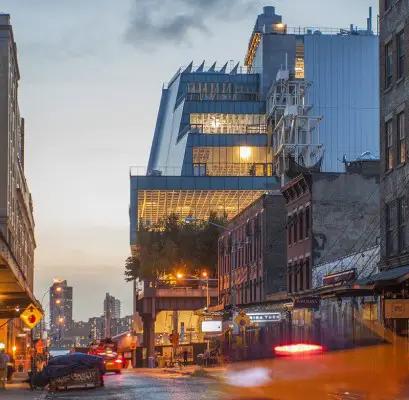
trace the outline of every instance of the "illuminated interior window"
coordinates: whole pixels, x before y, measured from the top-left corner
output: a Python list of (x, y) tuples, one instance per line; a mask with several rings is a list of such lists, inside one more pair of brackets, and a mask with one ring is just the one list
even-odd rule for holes
[(235, 146), (237, 147), (197, 147), (193, 148), (193, 160), (196, 172), (195, 175), (222, 176), (272, 176), (272, 153), (268, 152), (267, 147)]
[(181, 219), (188, 217), (194, 217), (200, 219), (207, 219), (212, 211), (221, 215), (226, 214), (229, 220), (230, 219), (247, 207), (266, 191), (260, 190), (142, 190), (138, 192), (138, 221), (149, 226), (154, 226), (159, 220), (164, 218), (171, 213), (175, 213)]
[(304, 52), (304, 43), (300, 43), (296, 45), (296, 49), (295, 70), (295, 77), (298, 79), (304, 79), (305, 77), (305, 73)]
[(207, 113), (199, 114), (194, 113), (190, 115), (190, 121), (191, 127), (205, 134), (255, 134), (266, 133), (266, 119), (264, 114), (205, 114)]

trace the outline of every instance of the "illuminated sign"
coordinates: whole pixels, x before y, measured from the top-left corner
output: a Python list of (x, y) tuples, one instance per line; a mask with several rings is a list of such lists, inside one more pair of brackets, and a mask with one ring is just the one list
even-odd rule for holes
[(255, 323), (259, 323), (274, 322), (281, 321), (281, 313), (279, 312), (267, 312), (261, 313), (263, 312), (259, 312), (255, 313), (247, 313), (248, 317), (249, 317), (251, 322)]
[(294, 309), (312, 309), (319, 310), (320, 300), (321, 299), (317, 298), (310, 297), (308, 298), (304, 298), (294, 299), (294, 301), (293, 305)]
[(221, 320), (217, 321), (211, 320), (213, 321), (202, 321), (202, 332), (207, 333), (218, 332), (222, 332), (222, 322)]
[(385, 302), (385, 318), (392, 319), (399, 319), (401, 318), (405, 319), (409, 318), (409, 300), (407, 299), (386, 299)]

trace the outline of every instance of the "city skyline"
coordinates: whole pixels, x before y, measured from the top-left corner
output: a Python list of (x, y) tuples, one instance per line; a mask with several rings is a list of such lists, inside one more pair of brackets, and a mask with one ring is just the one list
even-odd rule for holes
[[(166, 26), (159, 24), (157, 38), (153, 29), (146, 29), (143, 46), (133, 40), (133, 1), (123, 1), (113, 7), (109, 1), (98, 1), (98, 17), (95, 16), (96, 1), (84, 3), (62, 1), (57, 4), (47, 1), (34, 5), (28, 1), (17, 2), (1, 0), (1, 11), (10, 13), (17, 44), (21, 75), (20, 85), (22, 114), (26, 118), (27, 174), (33, 196), (38, 247), (36, 252), (35, 293), (40, 299), (55, 276), (62, 276), (75, 287), (74, 320), (82, 320), (91, 315), (98, 315), (107, 280), (111, 283), (109, 290), (114, 296), (121, 292), (125, 316), (132, 312), (132, 287), (123, 280), (123, 263), (129, 252), (128, 221), (129, 190), (128, 165), (146, 165), (153, 134), (161, 85), (181, 65), (187, 65), (190, 61), (243, 59), (255, 18), (263, 5), (274, 5), (289, 26), (315, 26), (348, 27), (351, 23), (364, 27), (369, 5), (377, 15), (377, 4), (373, 0), (358, 5), (354, 2), (312, 1), (308, 10), (302, 9), (300, 0), (288, 2), (255, 1), (249, 10), (249, 2), (238, 2), (235, 18), (220, 25), (218, 16), (210, 12), (201, 29), (186, 26), (187, 32), (176, 32), (172, 40), (163, 41), (159, 64), (157, 52), (152, 49), (155, 39), (162, 39)], [(228, 55), (219, 37), (223, 37), (231, 44)], [(81, 26), (77, 21), (77, 4), (81, 4)], [(88, 296), (89, 284), (93, 287), (94, 296)], [(101, 41), (102, 33), (111, 39)], [(39, 24), (50, 28), (34, 29)]]

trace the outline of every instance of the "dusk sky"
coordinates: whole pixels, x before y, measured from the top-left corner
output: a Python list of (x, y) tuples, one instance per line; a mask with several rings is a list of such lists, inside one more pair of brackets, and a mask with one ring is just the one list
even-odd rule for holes
[(33, 196), (36, 226), (35, 294), (40, 299), (55, 277), (67, 279), (74, 288), (74, 320), (84, 320), (101, 314), (104, 295), (108, 291), (123, 302), (123, 316), (132, 313), (132, 286), (123, 280), (124, 260), (129, 254), (129, 165), (146, 166), (148, 159), (163, 82), (169, 81), (180, 65), (188, 65), (192, 59), (197, 66), (205, 59), (210, 66), (216, 60), (220, 65), (230, 60), (243, 61), (250, 35), (257, 15), (264, 5), (274, 5), (289, 27), (304, 26), (347, 28), (352, 23), (365, 29), (369, 6), (373, 6), (373, 25), (376, 30), (377, 0), (278, 0), (274, 2), (251, 0), (0, 0), (0, 11), (11, 15), (18, 52), (21, 77), (19, 97), (21, 113), (26, 120), (26, 175)]

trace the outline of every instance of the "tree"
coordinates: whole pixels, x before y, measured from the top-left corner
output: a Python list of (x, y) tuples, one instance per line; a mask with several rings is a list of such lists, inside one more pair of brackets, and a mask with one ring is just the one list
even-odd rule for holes
[(129, 282), (138, 279), (139, 275), (140, 267), (140, 260), (135, 257), (131, 256), (129, 256), (125, 261), (125, 271), (124, 273), (126, 282)]
[(221, 229), (208, 223), (210, 221), (222, 226), (227, 224), (227, 216), (218, 217), (216, 213), (212, 213), (207, 221), (198, 222), (191, 224), (180, 221), (176, 214), (171, 214), (165, 219), (150, 227), (140, 226), (138, 233), (138, 245), (139, 249), (137, 257), (128, 257), (125, 266), (125, 278), (128, 282), (136, 278), (144, 280), (173, 275), (178, 271), (191, 275), (198, 275), (202, 269), (206, 269), (210, 276), (215, 276), (217, 265), (217, 258), (218, 240)]

